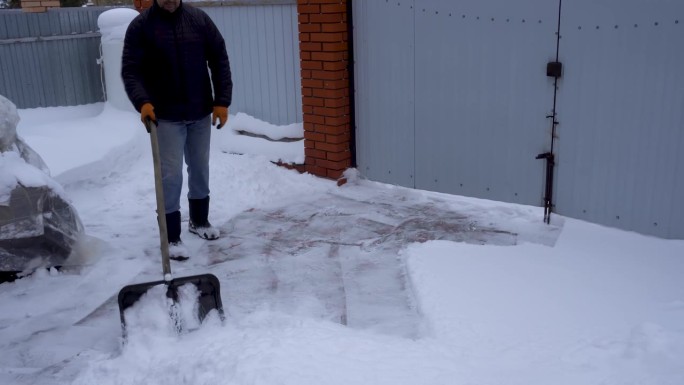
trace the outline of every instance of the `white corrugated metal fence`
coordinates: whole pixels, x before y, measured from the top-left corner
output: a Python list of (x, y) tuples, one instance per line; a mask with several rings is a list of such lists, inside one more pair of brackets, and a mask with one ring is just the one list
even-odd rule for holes
[[(539, 206), (543, 205), (546, 183), (545, 162), (534, 157), (551, 150), (554, 106), (554, 78), (546, 76), (547, 63), (555, 61), (557, 49), (564, 71), (558, 81), (556, 100), (556, 134), (553, 147), (556, 163), (552, 197), (555, 212), (572, 217), (667, 238), (684, 238), (684, 77), (680, 68), (684, 58), (681, 44), (684, 39), (684, 2), (635, 0), (569, 1), (521, 0), (422, 0), (396, 1), (353, 1), (357, 162), (360, 172), (371, 179), (422, 189)], [(560, 45), (557, 40), (560, 14)]]

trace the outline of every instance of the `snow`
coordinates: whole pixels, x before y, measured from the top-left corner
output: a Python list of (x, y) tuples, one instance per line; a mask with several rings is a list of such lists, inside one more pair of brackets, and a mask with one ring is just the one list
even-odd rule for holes
[[(24, 147), (17, 135), (16, 127), (19, 121), (19, 116), (15, 104), (0, 94), (0, 206), (8, 206), (12, 191), (20, 184), (26, 187), (38, 187), (47, 186), (57, 193), (63, 196), (62, 187), (40, 168), (43, 164), (41, 159), (35, 159), (32, 153), (23, 151)], [(35, 164), (28, 163), (23, 157), (27, 157), (29, 162), (33, 161)], [(0, 239), (6, 239), (3, 235)]]
[(18, 116), (16, 106), (10, 101), (4, 97), (0, 97), (0, 150), (4, 151), (16, 140), (16, 126), (18, 122)]
[(234, 153), (245, 153), (262, 155), (276, 162), (300, 164), (304, 163), (304, 131), (302, 122), (281, 126), (276, 126), (242, 113), (238, 112), (227, 126), (233, 136), (221, 142), (223, 150)]
[[(204, 241), (187, 233), (187, 205), (183, 205), (183, 238), (193, 256), (188, 262), (171, 262), (174, 277), (211, 273), (219, 278), (226, 317), (223, 323), (214, 311), (200, 324), (195, 317), (196, 293), (185, 287), (175, 313), (185, 327), (178, 334), (162, 286), (157, 286), (127, 311), (128, 339), (123, 344), (116, 295), (124, 285), (162, 280), (149, 138), (135, 113), (101, 103), (89, 106), (19, 110), (18, 135), (41, 155), (79, 213), (92, 242), (80, 248), (86, 262), (81, 268), (38, 270), (31, 276), (0, 286), (0, 384), (406, 384), (583, 384), (618, 384), (681, 385), (684, 378), (684, 241), (654, 238), (553, 215), (551, 225), (542, 224), (543, 209), (397, 187), (365, 180), (353, 169), (346, 173), (349, 183), (342, 185), (274, 165), (273, 161), (303, 159), (303, 148), (282, 150), (292, 143), (236, 134), (240, 130), (273, 138), (296, 128), (277, 127), (244, 115), (230, 115), (228, 128), (212, 131), (210, 219), (223, 233), (218, 241)], [(23, 168), (22, 163), (3, 153), (1, 175)], [(250, 138), (242, 147), (239, 138)]]
[(99, 30), (101, 34), (101, 44), (100, 46), (101, 58), (97, 61), (103, 65), (103, 80), (104, 84), (103, 91), (105, 91), (107, 104), (121, 110), (135, 111), (127, 96), (121, 76), (122, 56), (124, 44), (125, 34), (130, 23), (140, 13), (135, 10), (128, 8), (114, 8), (101, 13), (98, 17), (97, 21)]
[(102, 41), (104, 42), (112, 40), (122, 41), (125, 37), (126, 30), (129, 24), (139, 13), (139, 12), (129, 8), (115, 8), (101, 13), (98, 17), (98, 28), (102, 36)]
[(47, 175), (40, 170), (28, 164), (20, 157), (19, 153), (13, 152), (0, 153), (0, 205), (6, 206), (10, 201), (11, 193), (18, 184), (28, 187), (36, 187), (49, 186), (55, 191), (61, 193), (61, 186), (57, 184)]

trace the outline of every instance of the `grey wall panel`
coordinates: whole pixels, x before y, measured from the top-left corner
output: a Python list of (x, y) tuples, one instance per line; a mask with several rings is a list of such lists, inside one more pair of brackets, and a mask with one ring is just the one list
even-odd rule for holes
[(100, 68), (96, 61), (99, 56), (99, 37), (93, 36), (87, 38), (24, 42), (19, 44), (0, 44), (1, 68), (3, 75), (0, 79), (0, 93), (15, 103), (18, 108), (28, 108), (87, 104), (104, 100), (100, 78)]
[(374, 180), (415, 188), (414, 165), (414, 127), (415, 121), (414, 100), (414, 24), (413, 1), (392, 2), (382, 1), (358, 1), (353, 4), (354, 34), (356, 136), (356, 147), (358, 168), (363, 175)]
[(546, 0), (519, 0), (511, 4), (495, 0), (473, 0), (456, 2), (444, 0), (423, 0), (416, 2), (416, 187), (430, 190), (511, 202), (537, 205), (541, 204), (544, 181), (544, 163), (534, 158), (538, 154), (549, 150), (550, 144), (550, 122), (545, 117), (552, 111), (553, 85), (545, 73), (546, 63), (555, 58), (558, 5)]
[(97, 16), (108, 8), (102, 7), (51, 9), (44, 13), (25, 13), (20, 10), (7, 10), (0, 12), (0, 63), (0, 71), (4, 74), (0, 79), (0, 93), (14, 102), (18, 108), (28, 108), (85, 104), (103, 101), (104, 97), (100, 77), (100, 68), (96, 61), (99, 56), (99, 36), (97, 32)]
[(597, 3), (589, 0), (575, 0), (563, 3), (561, 58), (566, 70), (559, 91), (559, 118), (556, 192), (556, 209), (558, 213), (607, 225), (670, 238), (684, 238), (684, 80), (682, 69), (684, 52), (681, 48), (684, 37), (684, 3), (680, 1), (614, 0)]
[(84, 8), (53, 8), (44, 13), (27, 13), (17, 9), (5, 10), (0, 10), (0, 40), (15, 38), (77, 34), (97, 31), (97, 19), (100, 13), (111, 8), (105, 7), (86, 7)]
[(302, 121), (300, 64), (299, 57), (297, 9), (295, 4), (278, 5), (211, 7), (203, 7), (218, 27), (225, 39), (231, 63), (234, 85), (231, 113), (243, 112), (274, 124), (286, 124)]

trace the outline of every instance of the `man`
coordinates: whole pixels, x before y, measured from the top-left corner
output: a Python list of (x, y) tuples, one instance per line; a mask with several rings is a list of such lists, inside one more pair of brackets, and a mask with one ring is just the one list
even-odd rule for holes
[(183, 181), (183, 157), (188, 168), (189, 231), (205, 239), (218, 239), (219, 231), (208, 222), (209, 200), (209, 157), (211, 125), (218, 122), (217, 130), (226, 123), (232, 96), (232, 83), (229, 61), (223, 37), (206, 13), (199, 9), (183, 4), (181, 0), (155, 0), (151, 7), (140, 14), (129, 25), (125, 36), (122, 63), (122, 76), (128, 97), (140, 113), (143, 123), (148, 120), (157, 123), (163, 188), (170, 254), (171, 258), (181, 260), (190, 257), (180, 238), (181, 228), (180, 198)]

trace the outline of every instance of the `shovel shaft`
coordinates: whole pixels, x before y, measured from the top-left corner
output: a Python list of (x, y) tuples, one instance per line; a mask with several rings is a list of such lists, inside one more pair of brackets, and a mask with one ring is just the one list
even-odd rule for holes
[(171, 280), (171, 274), (169, 250), (167, 227), (162, 179), (160, 155), (157, 131), (157, 124), (148, 119), (145, 123), (146, 127), (150, 133), (154, 170), (155, 187), (157, 208), (157, 214), (160, 239), (160, 245), (162, 260), (162, 265), (164, 280)]

